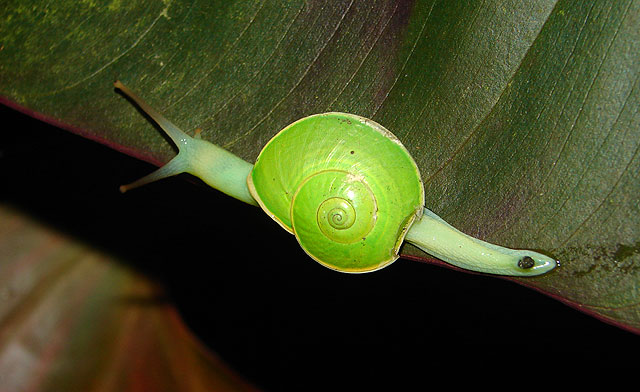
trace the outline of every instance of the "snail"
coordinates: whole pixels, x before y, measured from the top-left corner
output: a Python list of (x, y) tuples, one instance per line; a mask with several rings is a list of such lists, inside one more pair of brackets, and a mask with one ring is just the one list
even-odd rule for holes
[(359, 273), (378, 270), (399, 259), (399, 250), (403, 242), (407, 241), (435, 257), (460, 268), (483, 273), (517, 276), (531, 276), (543, 274), (555, 268), (558, 263), (552, 258), (530, 250), (515, 250), (488, 243), (464, 234), (424, 207), (424, 188), (417, 165), (402, 143), (389, 131), (372, 120), (352, 114), (333, 112), (312, 115), (294, 122), (275, 135), (263, 148), (254, 165), (201, 138), (198, 130), (193, 138), (179, 129), (120, 82), (116, 81), (113, 85), (152, 118), (178, 147), (179, 153), (164, 166), (144, 177), (119, 189), (123, 192), (160, 179), (186, 172), (202, 179), (206, 184), (248, 204), (258, 206), (284, 229), (295, 235), (300, 245), (309, 256), (324, 266), (340, 272)]

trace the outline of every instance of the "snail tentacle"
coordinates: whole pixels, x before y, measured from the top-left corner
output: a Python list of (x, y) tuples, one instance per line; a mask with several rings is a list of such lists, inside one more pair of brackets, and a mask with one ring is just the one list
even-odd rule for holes
[(250, 194), (246, 180), (254, 166), (237, 156), (213, 144), (201, 139), (197, 131), (195, 137), (191, 137), (181, 130), (120, 82), (116, 81), (113, 86), (121, 91), (151, 117), (172, 140), (179, 150), (178, 155), (166, 164), (154, 172), (136, 181), (120, 187), (121, 193), (157, 180), (186, 172), (200, 178), (208, 185), (221, 191), (226, 194), (249, 204), (257, 206), (257, 202)]
[(433, 212), (425, 208), (422, 217), (413, 224), (406, 235), (405, 240), (415, 245), (426, 252), (444, 261), (461, 268), (478, 272), (503, 275), (518, 276), (533, 276), (543, 274), (553, 269), (558, 265), (557, 261), (550, 257), (530, 250), (518, 250), (503, 247), (477, 239), (461, 232), (450, 225)]
[(143, 177), (135, 181), (125, 185), (121, 185), (119, 188), (120, 192), (124, 193), (127, 191), (161, 179), (169, 177), (185, 172), (186, 166), (185, 168), (186, 163), (181, 155), (178, 155), (163, 166)]

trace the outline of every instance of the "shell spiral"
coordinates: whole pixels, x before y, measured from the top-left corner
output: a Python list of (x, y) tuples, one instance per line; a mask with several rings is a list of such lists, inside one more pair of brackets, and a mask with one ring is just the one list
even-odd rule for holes
[(296, 235), (309, 251), (321, 259), (328, 259), (330, 255), (318, 256), (326, 250), (331, 250), (330, 244), (334, 242), (344, 245), (353, 244), (364, 240), (374, 227), (376, 223), (377, 205), (375, 195), (366, 183), (347, 172), (335, 170), (328, 170), (313, 174), (304, 180), (298, 189), (293, 199), (291, 214), (292, 222)]
[(248, 179), (249, 189), (263, 210), (287, 230), (295, 235), (302, 248), (314, 259), (327, 267), (345, 272), (368, 272), (384, 267), (397, 259), (399, 248), (409, 227), (421, 213), (424, 202), (424, 192), (417, 166), (409, 154), (395, 136), (378, 124), (366, 118), (344, 113), (325, 113), (304, 118), (288, 126), (279, 133), (264, 147)]

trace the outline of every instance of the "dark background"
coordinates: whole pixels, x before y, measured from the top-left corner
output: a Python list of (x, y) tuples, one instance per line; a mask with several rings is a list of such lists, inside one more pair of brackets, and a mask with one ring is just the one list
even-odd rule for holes
[(258, 209), (246, 205), (183, 176), (162, 181), (121, 195), (117, 187), (152, 171), (152, 166), (1, 106), (0, 117), (3, 123), (0, 135), (0, 202), (12, 204), (57, 228), (122, 258), (132, 261), (133, 267), (164, 282), (169, 297), (194, 333), (248, 381), (268, 390), (286, 390), (332, 382), (346, 376), (359, 385), (374, 384), (381, 375), (399, 379), (416, 378), (449, 367), (464, 371), (487, 368), (499, 373), (511, 370), (523, 376), (534, 376), (541, 369), (592, 369), (629, 367), (637, 370), (638, 336), (597, 320), (541, 294), (505, 280), (457, 272), (444, 268), (402, 259), (376, 273), (356, 275), (342, 274), (326, 269), (307, 257), (293, 238)]

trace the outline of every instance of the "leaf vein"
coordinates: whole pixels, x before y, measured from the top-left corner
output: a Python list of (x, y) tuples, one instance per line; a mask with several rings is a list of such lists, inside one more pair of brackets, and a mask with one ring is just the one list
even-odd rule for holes
[(272, 114), (284, 101), (300, 84), (304, 79), (317, 60), (324, 51), (328, 44), (333, 38), (343, 22), (345, 17), (353, 5), (354, 0), (351, 0), (348, 6), (337, 23), (332, 33), (324, 43), (297, 81), (281, 99), (277, 102), (273, 106), (256, 124), (243, 134), (227, 144), (223, 145), (224, 149), (229, 147), (250, 134)]
[[(593, 90), (593, 86), (600, 76), (602, 68), (617, 37), (622, 20), (619, 25), (610, 41), (597, 69), (585, 94), (580, 107), (578, 113), (570, 127), (570, 132), (563, 145), (562, 149), (558, 155), (558, 159), (560, 157), (565, 149), (569, 139), (573, 133), (578, 122), (584, 114), (584, 107), (590, 96)], [(579, 179), (574, 186), (571, 192), (567, 192), (567, 196), (565, 199), (552, 215), (550, 215), (546, 222), (538, 227), (534, 235), (536, 238), (543, 230), (560, 212), (570, 200), (576, 188), (581, 184), (589, 170), (595, 156), (595, 154), (583, 169)], [(600, 147), (606, 142), (611, 134), (611, 131), (600, 145)]]
[(409, 60), (414, 54), (418, 43), (422, 37), (424, 33), (425, 28), (431, 16), (433, 10), (437, 1), (434, 1), (421, 27), (420, 31), (415, 40), (400, 70), (396, 75), (395, 79), (383, 98), (374, 110), (371, 116), (374, 117), (387, 99), (391, 92), (395, 87), (398, 80), (403, 73), (407, 65)]
[(353, 80), (355, 76), (369, 57), (373, 48), (375, 47), (386, 28), (393, 17), (397, 11), (398, 7), (398, 3), (396, 3), (393, 12), (389, 16), (382, 27), (379, 31), (371, 45), (369, 47), (365, 55), (360, 62), (354, 71), (337, 94), (333, 101), (326, 107), (330, 108), (335, 103), (342, 94), (347, 87)]
[(215, 69), (220, 65), (221, 61), (225, 58), (224, 53), (228, 53), (234, 48), (235, 48), (241, 39), (245, 34), (249, 28), (253, 25), (257, 16), (263, 8), (266, 2), (263, 0), (260, 5), (252, 16), (238, 36), (236, 37), (234, 41), (222, 55), (220, 55), (217, 61), (214, 65), (209, 68), (208, 72), (204, 75), (195, 83), (180, 97), (175, 101), (168, 105), (167, 110), (180, 102), (193, 92), (204, 80), (208, 78)]

